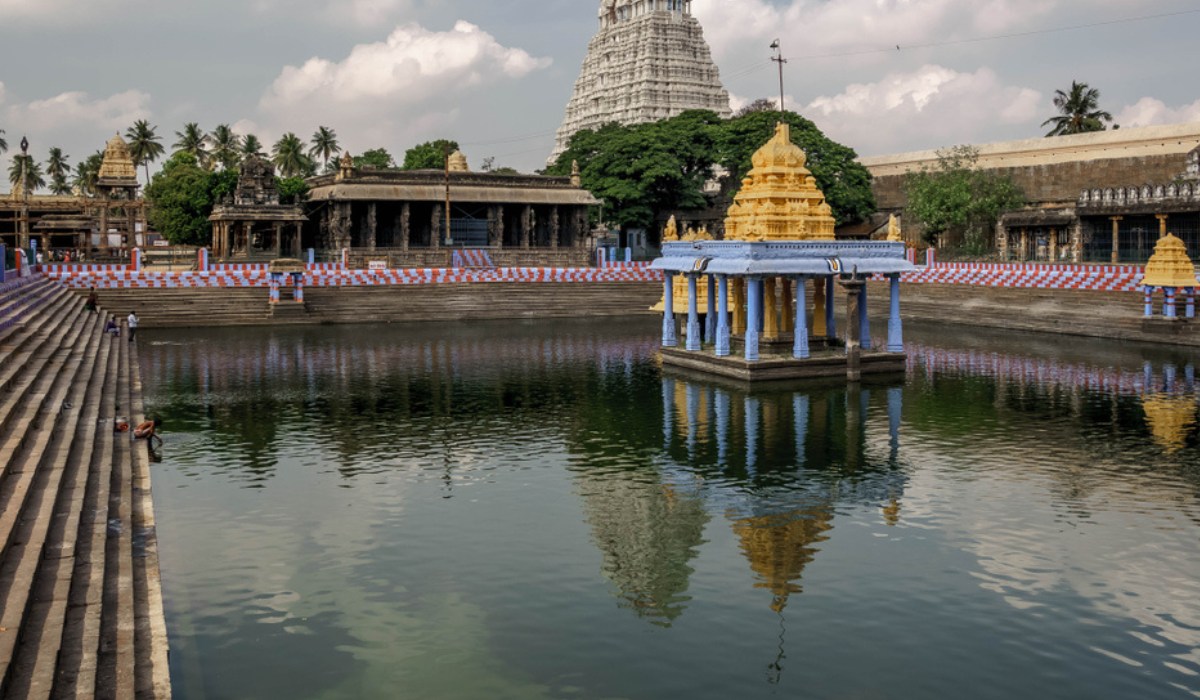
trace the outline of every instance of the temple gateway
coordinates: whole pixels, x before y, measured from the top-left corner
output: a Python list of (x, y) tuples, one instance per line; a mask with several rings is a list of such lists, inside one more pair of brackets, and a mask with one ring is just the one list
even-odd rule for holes
[(458, 151), (450, 156), (447, 170), (384, 170), (355, 167), (349, 155), (343, 156), (337, 173), (310, 179), (309, 222), (304, 235), (306, 247), (351, 251), (351, 265), (360, 266), (367, 260), (387, 260), (389, 267), (452, 267), (457, 255), (470, 248), (472, 258), (487, 266), (579, 266), (588, 264), (588, 210), (600, 202), (581, 186), (577, 170), (570, 178), (471, 172), (465, 156)]

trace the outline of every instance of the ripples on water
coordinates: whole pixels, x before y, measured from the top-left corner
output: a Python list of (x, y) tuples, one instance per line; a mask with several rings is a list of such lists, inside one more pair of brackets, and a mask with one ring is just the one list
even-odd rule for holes
[(687, 698), (799, 697), (1200, 698), (1200, 525), (1197, 396), (1191, 353), (1153, 351), (1100, 342), (912, 330), (908, 377), (849, 390), (841, 383), (756, 389), (665, 373), (655, 364), (656, 327), (652, 321), (146, 333), (141, 358), (150, 407), (166, 420), (166, 456), (153, 475), (176, 697)]

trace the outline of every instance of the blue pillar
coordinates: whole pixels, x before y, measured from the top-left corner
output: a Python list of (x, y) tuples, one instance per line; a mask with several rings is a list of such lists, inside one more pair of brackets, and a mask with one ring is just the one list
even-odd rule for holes
[(663, 347), (676, 347), (678, 343), (676, 336), (673, 303), (673, 274), (667, 271), (664, 275), (664, 314), (662, 334), (662, 343)]
[(806, 460), (806, 447), (808, 423), (809, 418), (810, 400), (807, 395), (796, 393), (793, 398), (796, 457), (796, 467), (804, 467)]
[(716, 308), (717, 304), (716, 297), (716, 278), (712, 275), (706, 275), (708, 288), (707, 293), (707, 306), (705, 324), (705, 331), (704, 342), (711, 344), (716, 342), (716, 328), (717, 324), (716, 313)]
[(831, 276), (826, 278), (826, 316), (827, 338), (837, 338), (835, 307), (836, 292), (835, 287), (835, 278)]
[(799, 277), (796, 281), (794, 339), (793, 356), (797, 359), (806, 359), (810, 357), (809, 338), (807, 324), (807, 277)]
[(727, 463), (728, 447), (728, 438), (730, 418), (730, 398), (728, 392), (718, 388), (715, 393), (716, 435), (718, 458), (718, 464), (723, 466)]
[(308, 264), (315, 264), (315, 249), (309, 248), (307, 251), (307, 258)]
[(702, 345), (698, 312), (698, 280), (696, 275), (690, 273), (687, 277), (688, 289), (688, 315), (686, 345), (687, 351), (699, 351)]
[(890, 279), (890, 305), (888, 329), (887, 351), (894, 353), (904, 353), (904, 346), (901, 315), (900, 294), (900, 282), (899, 275), (893, 275)]
[(1168, 393), (1174, 393), (1176, 388), (1177, 372), (1176, 366), (1172, 364), (1168, 364), (1164, 366), (1164, 390)]
[(627, 264), (632, 262), (632, 248), (628, 246), (625, 250), (625, 261)]
[(5, 282), (7, 267), (7, 249), (5, 244), (0, 243), (0, 283)]
[(1164, 316), (1173, 319), (1177, 317), (1176, 310), (1176, 302), (1175, 297), (1176, 293), (1176, 289), (1172, 287), (1167, 287), (1163, 289), (1165, 294), (1164, 303)]
[(717, 309), (717, 323), (715, 343), (716, 347), (715, 351), (717, 356), (723, 357), (731, 355), (730, 342), (730, 323), (728, 307), (728, 276), (722, 275), (718, 277)]
[(1146, 286), (1144, 289), (1144, 316), (1148, 318), (1153, 317), (1153, 299), (1154, 287)]
[(1195, 301), (1195, 295), (1196, 291), (1195, 288), (1188, 288), (1185, 290), (1186, 296), (1186, 318), (1190, 319), (1194, 319), (1196, 310)]
[(858, 319), (860, 330), (860, 345), (863, 350), (868, 350), (872, 349), (868, 312), (867, 293), (867, 285), (864, 283), (861, 289), (860, 294), (858, 312)]
[(747, 299), (748, 304), (747, 313), (747, 325), (744, 338), (745, 352), (745, 359), (752, 362), (759, 360), (759, 331), (762, 320), (762, 282), (760, 278), (751, 277), (746, 279)]
[(1153, 369), (1152, 365), (1149, 361), (1145, 361), (1143, 367), (1143, 392), (1148, 393), (1153, 391)]
[(758, 297), (759, 303), (758, 307), (760, 311), (757, 329), (760, 334), (764, 331), (765, 323), (765, 290), (766, 286), (761, 279), (759, 282), (757, 295)]
[(1187, 364), (1184, 369), (1185, 381), (1185, 388), (1188, 393), (1194, 393), (1195, 389), (1195, 367), (1191, 364)]

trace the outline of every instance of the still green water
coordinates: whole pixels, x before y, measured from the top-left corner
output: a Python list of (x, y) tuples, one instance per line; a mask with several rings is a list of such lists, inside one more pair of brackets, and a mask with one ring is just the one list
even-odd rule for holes
[(1200, 698), (1200, 433), (1190, 351), (1166, 352), (1081, 339), (985, 335), (908, 328), (911, 357), (908, 375), (848, 390), (843, 383), (754, 389), (666, 374), (656, 363), (657, 322), (619, 321), (145, 332), (138, 340), (149, 409), (165, 419), (165, 455), (152, 474), (176, 698)]

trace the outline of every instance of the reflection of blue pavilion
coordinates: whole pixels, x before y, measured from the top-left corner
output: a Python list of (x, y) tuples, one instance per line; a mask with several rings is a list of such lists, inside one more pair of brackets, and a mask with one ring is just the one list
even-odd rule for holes
[[(788, 125), (780, 124), (773, 139), (754, 155), (752, 169), (728, 214), (725, 239), (717, 242), (693, 234), (680, 241), (670, 226), (664, 238), (663, 256), (652, 265), (665, 273), (663, 363), (748, 380), (848, 375), (855, 380), (862, 374), (903, 371), (904, 357), (899, 292), (899, 274), (915, 269), (906, 256), (905, 244), (895, 240), (875, 242), (842, 242), (834, 239), (831, 210), (806, 167), (806, 154), (791, 142)], [(890, 280), (890, 307), (886, 348), (875, 352), (868, 322), (865, 279), (876, 274)], [(674, 275), (685, 276), (687, 313), (685, 349), (678, 349), (674, 317), (676, 294)], [(847, 328), (844, 343), (837, 339), (834, 309), (835, 280), (840, 280), (847, 296)], [(808, 315), (810, 286), (813, 299), (811, 322)], [(741, 344), (742, 357), (734, 357), (735, 344)], [(700, 310), (700, 296), (705, 296), (706, 309)], [(706, 316), (702, 331), (700, 315)]]

